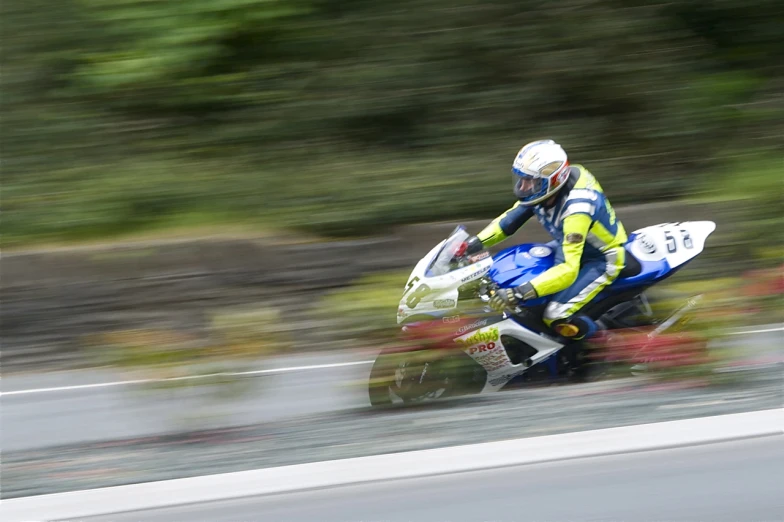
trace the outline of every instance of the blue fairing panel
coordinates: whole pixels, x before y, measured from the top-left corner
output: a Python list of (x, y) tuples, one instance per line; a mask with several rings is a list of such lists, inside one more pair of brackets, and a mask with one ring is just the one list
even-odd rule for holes
[[(618, 279), (614, 282), (597, 296), (596, 301), (600, 300), (610, 295), (628, 290), (636, 287), (649, 286), (668, 277), (675, 272), (669, 265), (665, 259), (654, 261), (639, 260), (641, 267), (640, 272), (636, 275), (629, 277)], [(631, 256), (630, 247), (636, 235), (632, 235), (627, 242), (625, 246), (627, 252), (627, 256)]]
[[(494, 258), (494, 263), (487, 275), (502, 288), (510, 288), (524, 284), (553, 266), (555, 256), (555, 252), (544, 244), (529, 244), (515, 245), (498, 253)], [(657, 261), (640, 261), (642, 269), (637, 275), (617, 280), (596, 298), (599, 300), (611, 294), (642, 286), (648, 286), (668, 276), (673, 272), (666, 261), (664, 259)], [(526, 302), (526, 306), (536, 306), (547, 301), (547, 297)], [(626, 247), (628, 253), (633, 236)]]
[[(611, 286), (617, 291), (625, 290), (635, 286), (647, 285), (665, 278), (673, 272), (665, 258), (657, 261), (640, 261), (641, 268), (640, 273), (634, 276), (616, 280)], [(630, 243), (626, 244), (627, 255), (631, 255), (630, 250)]]
[[(554, 262), (555, 252), (548, 247), (538, 244), (522, 244), (500, 251), (493, 259), (493, 264), (488, 274), (496, 283), (503, 287), (513, 287), (524, 283), (544, 272), (553, 266)], [(536, 257), (528, 253), (537, 246), (543, 252), (549, 252), (545, 257)]]
[[(514, 246), (500, 252), (493, 257), (494, 262), (487, 275), (502, 288), (510, 288), (524, 284), (553, 266), (555, 253), (552, 249), (542, 244), (534, 244), (529, 243)], [(547, 301), (547, 297), (526, 302), (525, 306), (536, 306)], [(532, 255), (532, 251), (537, 255)]]

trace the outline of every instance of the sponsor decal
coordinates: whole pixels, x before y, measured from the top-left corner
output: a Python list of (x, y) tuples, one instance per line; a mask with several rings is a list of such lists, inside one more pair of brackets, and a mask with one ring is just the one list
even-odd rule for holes
[(463, 326), (458, 329), (458, 334), (462, 334), (471, 330), (479, 328), (486, 325), (489, 319), (482, 319), (470, 324)]
[(489, 270), (489, 267), (483, 267), (482, 269), (478, 270), (467, 276), (461, 279), (461, 283), (465, 283), (474, 279), (480, 276)]
[(472, 354), (473, 358), (484, 367), (486, 371), (493, 372), (509, 366), (512, 364), (504, 349), (486, 351), (485, 353)]
[(487, 352), (494, 350), (498, 345), (494, 342), (488, 342), (490, 343), (476, 345), (469, 348), (468, 353), (471, 354)]
[(457, 316), (451, 316), (442, 318), (442, 322), (448, 324), (458, 322), (460, 319), (460, 315), (455, 315)]
[(638, 237), (639, 242), (644, 252), (649, 253), (647, 254), (652, 254), (656, 253), (656, 246), (654, 242), (648, 236), (644, 234), (640, 234)]
[(490, 256), (489, 252), (485, 251), (469, 256), (468, 255), (468, 260), (472, 263), (474, 263), (484, 259)]
[(434, 300), (434, 306), (437, 308), (451, 308), (455, 306), (456, 302), (454, 299), (442, 299), (438, 300)]
[(566, 236), (566, 241), (567, 243), (576, 244), (581, 243), (584, 241), (584, 237), (582, 234), (576, 233), (571, 233)]
[(530, 249), (528, 252), (531, 256), (539, 258), (543, 258), (548, 256), (552, 253), (552, 249), (548, 247), (542, 246), (538, 246)]
[(510, 380), (521, 373), (523, 372), (521, 372), (519, 373), (506, 374), (497, 378), (495, 378), (489, 381), (490, 384), (494, 386), (508, 382)]
[(456, 342), (466, 347), (482, 343), (487, 343), (499, 340), (499, 331), (497, 327), (493, 327), (483, 331), (481, 329), (473, 334), (473, 335), (466, 339), (455, 339)]
[(497, 327), (493, 327), (485, 330), (476, 332), (467, 339), (463, 340), (456, 339), (456, 342), (462, 345), (465, 352), (468, 354), (488, 372), (494, 372), (506, 368), (512, 364), (499, 338), (499, 332)]

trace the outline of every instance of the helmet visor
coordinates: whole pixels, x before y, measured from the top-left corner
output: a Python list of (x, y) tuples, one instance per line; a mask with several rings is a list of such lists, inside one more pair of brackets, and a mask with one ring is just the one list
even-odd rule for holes
[(535, 199), (545, 194), (548, 180), (544, 178), (535, 177), (527, 175), (522, 175), (515, 172), (513, 177), (514, 179), (514, 192), (516, 197), (522, 201), (527, 201)]

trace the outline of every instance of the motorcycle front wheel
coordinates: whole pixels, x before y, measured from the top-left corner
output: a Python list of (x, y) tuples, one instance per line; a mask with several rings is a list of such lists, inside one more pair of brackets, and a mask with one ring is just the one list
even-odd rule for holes
[(486, 381), (486, 374), (483, 368), (463, 352), (451, 352), (446, 354), (441, 350), (423, 350), (407, 352), (396, 352), (391, 350), (381, 352), (376, 359), (370, 374), (368, 390), (371, 406), (410, 405), (453, 396), (477, 393), (482, 389)]

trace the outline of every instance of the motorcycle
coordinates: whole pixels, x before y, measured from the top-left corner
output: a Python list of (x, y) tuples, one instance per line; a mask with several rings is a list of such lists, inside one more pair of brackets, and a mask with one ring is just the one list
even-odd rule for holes
[[(548, 297), (527, 301), (500, 314), (486, 305), (496, 290), (521, 285), (554, 266), (555, 250), (547, 244), (529, 243), (512, 246), (492, 256), (486, 249), (474, 255), (463, 255), (461, 247), (470, 234), (460, 225), (447, 238), (439, 243), (418, 262), (407, 281), (398, 309), (397, 321), (408, 344), (382, 350), (376, 359), (370, 374), (369, 389), (370, 401), (373, 406), (415, 403), (452, 396), (497, 392), (513, 382), (553, 378), (579, 369), (579, 343), (559, 335), (544, 324), (541, 319)], [(712, 221), (665, 223), (640, 229), (631, 234), (626, 244), (626, 265), (615, 281), (582, 310), (606, 331), (656, 324), (655, 336), (679, 320), (698, 300), (693, 298), (660, 323), (654, 318), (645, 291), (677, 272), (703, 251), (707, 238), (717, 227)]]

